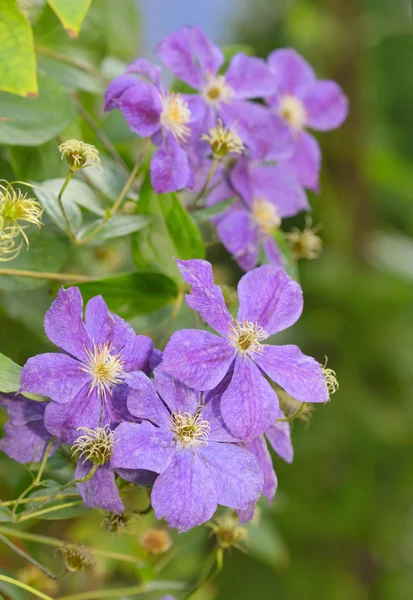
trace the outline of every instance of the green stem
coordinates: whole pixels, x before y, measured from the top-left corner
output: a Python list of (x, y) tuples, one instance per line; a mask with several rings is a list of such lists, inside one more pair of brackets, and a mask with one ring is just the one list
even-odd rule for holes
[(32, 557), (23, 550), (17, 546), (6, 537), (2, 534), (0, 534), (0, 540), (6, 545), (13, 551), (20, 556), (32, 564), (38, 569), (51, 579), (56, 579), (60, 578), (63, 574), (59, 576), (52, 573), (45, 567), (40, 563), (38, 562)]
[(74, 274), (31, 271), (27, 270), (4, 268), (6, 269), (0, 268), (0, 276), (7, 276), (24, 277), (28, 278), (60, 281), (65, 282), (72, 281), (81, 283), (82, 282), (90, 282), (94, 280), (93, 278), (87, 276)]
[(83, 501), (76, 501), (72, 502), (69, 502), (37, 511), (31, 511), (27, 513), (22, 513), (16, 520), (17, 523), (19, 523), (39, 517), (52, 512), (56, 512), (68, 508), (75, 506), (81, 505)]
[(58, 199), (68, 230), (67, 232), (70, 238), (74, 241), (76, 238), (75, 232), (65, 210), (62, 199), (63, 194), (71, 179), (73, 175), (73, 170), (69, 169), (62, 187), (58, 195)]
[(302, 403), (299, 409), (291, 417), (285, 418), (280, 418), (276, 420), (279, 422), (290, 422), (294, 420), (300, 416), (304, 410), (305, 408), (305, 404), (307, 403)]
[(63, 54), (51, 49), (36, 45), (36, 52), (42, 55), (56, 60), (70, 65), (74, 67), (78, 68), (88, 73), (97, 79), (101, 80), (106, 84), (110, 82), (110, 78), (106, 76), (99, 70), (88, 64), (73, 58), (67, 55)]
[(197, 206), (199, 202), (203, 197), (206, 192), (215, 172), (218, 165), (218, 160), (215, 156), (214, 158), (211, 167), (204, 185), (199, 193), (191, 205), (190, 209), (194, 210), (193, 209)]
[[(25, 504), (31, 502), (35, 503), (36, 502), (41, 502), (48, 499), (49, 496), (37, 496), (34, 498), (32, 497), (28, 498), (24, 498), (18, 502), (20, 503), (18, 504)], [(15, 500), (9, 500), (11, 501), (0, 502), (0, 507), (4, 507), (7, 508), (8, 506), (12, 506), (17, 501)], [(70, 493), (68, 494), (63, 494), (58, 498), (72, 498), (77, 497), (80, 495), (76, 493)]]
[(152, 581), (134, 586), (84, 592), (60, 597), (59, 600), (90, 600), (108, 598), (112, 599), (145, 593), (158, 590), (182, 590), (186, 586), (180, 582), (166, 581)]
[(38, 485), (41, 481), (42, 476), (51, 450), (55, 440), (54, 436), (52, 436), (45, 450), (36, 478), (34, 482), (34, 485)]
[[(205, 563), (203, 571), (204, 575), (200, 579), (200, 580), (188, 593), (183, 600), (188, 600), (198, 591), (205, 585), (210, 582), (218, 576), (222, 569), (223, 563), (223, 552), (222, 548), (214, 548), (210, 555), (208, 557)], [(216, 568), (212, 573), (212, 568), (216, 562)]]
[(8, 576), (0, 574), (0, 580), (25, 590), (36, 596), (45, 600), (54, 600), (51, 597), (39, 591), (28, 585)]

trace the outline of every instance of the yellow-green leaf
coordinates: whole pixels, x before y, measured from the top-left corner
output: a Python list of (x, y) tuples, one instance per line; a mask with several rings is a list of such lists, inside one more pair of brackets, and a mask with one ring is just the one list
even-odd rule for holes
[(78, 36), (81, 26), (91, 4), (91, 0), (48, 0), (48, 3), (59, 19), (66, 30), (70, 37), (75, 38)]
[(27, 19), (17, 8), (16, 0), (2, 0), (0, 14), (0, 90), (23, 96), (38, 96), (36, 69), (36, 58), (34, 50), (33, 36), (31, 28)]

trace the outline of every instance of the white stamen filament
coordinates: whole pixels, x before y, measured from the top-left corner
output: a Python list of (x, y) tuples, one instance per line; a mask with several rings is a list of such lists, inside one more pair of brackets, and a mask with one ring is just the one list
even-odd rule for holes
[(235, 91), (226, 81), (225, 77), (222, 75), (215, 75), (209, 77), (206, 85), (202, 92), (202, 94), (207, 103), (217, 108), (219, 107), (221, 103), (230, 103), (235, 95)]
[(307, 111), (303, 102), (298, 97), (287, 94), (280, 99), (279, 112), (280, 116), (287, 121), (294, 130), (299, 131), (304, 128), (307, 121)]
[(163, 93), (161, 95), (162, 111), (160, 118), (161, 123), (164, 128), (171, 132), (174, 138), (182, 143), (186, 142), (191, 133), (188, 124), (191, 118), (191, 112), (186, 101), (182, 97), (181, 95), (173, 92), (167, 94)]
[(171, 428), (174, 433), (175, 440), (185, 448), (190, 447), (198, 447), (208, 444), (208, 437), (210, 430), (210, 426), (208, 421), (202, 419), (201, 413), (198, 411), (193, 414), (188, 412), (180, 413), (173, 413), (171, 417)]
[(261, 233), (268, 234), (273, 230), (281, 226), (281, 219), (278, 214), (276, 206), (264, 198), (253, 198), (252, 210), (254, 219)]
[(260, 342), (268, 338), (267, 332), (260, 326), (256, 323), (245, 321), (235, 321), (229, 325), (231, 332), (228, 336), (230, 342), (243, 357), (250, 356), (255, 353), (262, 354), (264, 350), (264, 345)]
[(122, 377), (125, 373), (123, 368), (124, 362), (119, 354), (112, 354), (112, 348), (111, 344), (106, 343), (93, 346), (93, 350), (85, 349), (89, 360), (80, 368), (92, 376), (92, 381), (89, 393), (97, 388), (99, 395), (105, 397), (115, 385), (122, 383)]

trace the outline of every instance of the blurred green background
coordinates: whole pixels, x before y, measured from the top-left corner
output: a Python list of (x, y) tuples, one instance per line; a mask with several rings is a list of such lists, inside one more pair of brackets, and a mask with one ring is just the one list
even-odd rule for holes
[[(320, 77), (336, 79), (350, 98), (350, 115), (342, 129), (319, 136), (323, 152), (321, 194), (311, 197), (315, 223), (321, 222), (325, 251), (319, 260), (300, 264), (300, 279), (304, 290), (305, 312), (297, 326), (282, 337), (321, 359), (327, 354), (329, 366), (336, 370), (341, 387), (328, 405), (317, 408), (310, 425), (298, 421), (293, 428), (295, 459), (291, 467), (274, 457), (280, 485), (273, 508), (268, 512), (263, 503), (264, 531), (246, 556), (235, 549), (225, 559), (223, 574), (197, 598), (224, 600), (273, 600), (410, 600), (413, 596), (413, 216), (413, 27), (411, 2), (405, 0), (241, 0), (236, 4), (221, 0), (215, 20), (210, 22), (214, 4), (191, 3), (191, 20), (201, 26), (208, 19), (208, 34), (218, 33), (218, 41), (248, 44), (264, 57), (275, 47), (292, 46), (312, 63)], [(50, 299), (47, 288), (32, 293), (0, 294), (0, 350), (22, 365), (29, 355), (49, 348), (41, 332), (41, 317)], [(108, 52), (119, 60), (132, 60), (142, 47), (143, 33), (147, 31), (146, 19), (157, 22), (156, 12), (151, 12), (148, 0), (141, 0), (141, 17), (130, 25), (130, 2), (116, 3), (117, 30), (110, 30), (110, 38), (99, 29), (98, 13), (109, 15), (109, 3), (95, 1), (75, 48), (81, 53), (83, 44), (96, 61)], [(207, 552), (207, 532), (203, 530), (175, 537), (178, 553), (167, 568), (167, 576), (185, 579), (196, 575)], [(95, 543), (100, 516), (39, 524), (38, 532)], [(5, 457), (0, 457), (0, 497), (9, 499), (27, 483), (28, 474)], [(214, 246), (210, 255), (223, 282), (235, 284), (240, 274), (222, 248)], [(127, 159), (131, 140), (117, 116), (103, 119), (104, 129)], [(95, 575), (95, 586), (109, 580), (124, 584), (131, 581), (132, 569), (109, 564)], [(185, 12), (186, 2), (165, 3), (161, 22), (174, 24), (174, 29), (188, 22)], [(97, 269), (114, 271), (122, 266), (122, 243), (96, 257)], [(138, 538), (115, 539), (98, 530), (102, 545), (126, 551), (137, 551)], [(24, 564), (0, 548), (0, 566), (16, 572)], [(84, 102), (100, 115), (101, 97), (82, 91)], [(92, 585), (85, 575), (75, 575), (74, 591), (82, 585)], [(41, 559), (53, 561), (42, 548), (34, 550)], [(68, 265), (81, 264), (81, 256), (70, 256)], [(188, 317), (184, 309), (178, 322), (183, 325)], [(302, 225), (303, 217), (291, 222)], [(158, 40), (152, 27), (153, 43)]]

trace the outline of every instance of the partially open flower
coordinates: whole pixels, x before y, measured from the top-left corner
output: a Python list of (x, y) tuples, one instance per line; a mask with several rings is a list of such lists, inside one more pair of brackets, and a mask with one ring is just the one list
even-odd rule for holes
[(17, 256), (23, 244), (19, 242), (18, 238), (22, 236), (28, 248), (29, 240), (24, 230), (26, 226), (21, 223), (28, 223), (40, 227), (43, 210), (41, 204), (32, 198), (28, 198), (26, 193), (23, 194), (20, 189), (15, 189), (13, 184), (4, 180), (0, 180), (0, 261), (6, 261), (11, 260)]
[(88, 546), (80, 544), (66, 544), (60, 548), (66, 568), (69, 572), (75, 572), (93, 567), (95, 563), (95, 560), (90, 548)]
[(170, 535), (166, 529), (151, 528), (146, 531), (142, 535), (140, 540), (141, 544), (145, 550), (152, 554), (159, 554), (167, 552), (172, 546), (172, 540)]
[(218, 159), (225, 157), (230, 154), (242, 154), (245, 148), (242, 140), (233, 127), (227, 129), (219, 118), (217, 125), (209, 130), (209, 134), (203, 134), (200, 139), (207, 142), (211, 147), (213, 155)]
[(79, 459), (85, 461), (90, 460), (93, 464), (102, 465), (108, 462), (112, 455), (115, 445), (114, 433), (107, 424), (105, 427), (98, 427), (93, 430), (83, 427), (78, 429), (84, 434), (77, 438), (72, 446), (73, 454), (80, 453)]
[(71, 139), (60, 144), (59, 149), (62, 159), (65, 157), (71, 171), (76, 171), (88, 167), (96, 167), (101, 169), (101, 164), (98, 150), (92, 145), (75, 139)]
[(311, 218), (307, 218), (305, 226), (302, 231), (297, 228), (293, 228), (290, 232), (286, 234), (286, 238), (289, 245), (295, 258), (299, 259), (303, 258), (308, 259), (315, 259), (320, 256), (323, 248), (323, 243), (321, 238), (316, 234), (320, 230), (320, 226), (312, 227)]
[(224, 549), (228, 549), (232, 547), (245, 551), (243, 544), (247, 541), (248, 537), (247, 531), (243, 527), (239, 526), (239, 522), (237, 517), (231, 513), (227, 513), (210, 522), (209, 526), (210, 526), (219, 546)]

